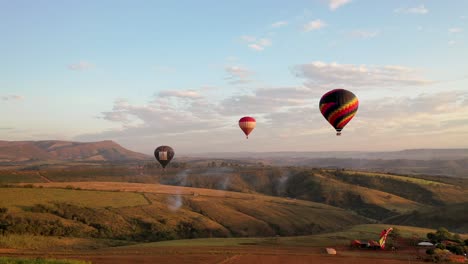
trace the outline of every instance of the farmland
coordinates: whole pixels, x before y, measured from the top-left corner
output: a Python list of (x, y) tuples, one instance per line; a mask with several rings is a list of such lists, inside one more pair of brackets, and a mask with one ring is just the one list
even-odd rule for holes
[[(6, 234), (0, 237), (0, 247), (10, 256), (46, 257), (76, 259), (98, 263), (131, 263), (135, 260), (155, 262), (176, 261), (187, 263), (249, 263), (265, 261), (280, 263), (287, 261), (319, 261), (323, 263), (370, 263), (377, 258), (384, 263), (407, 263), (407, 259), (415, 260), (414, 252), (404, 250), (397, 254), (354, 251), (347, 248), (352, 239), (377, 240), (381, 230), (392, 226), (411, 241), (421, 240), (434, 229), (421, 228), (429, 224), (421, 221), (423, 214), (438, 224), (429, 227), (446, 226), (459, 233), (466, 232), (457, 215), (464, 207), (467, 191), (464, 184), (454, 184), (458, 179), (439, 180), (429, 177), (421, 178), (381, 173), (330, 169), (270, 167), (256, 165), (217, 167), (205, 167), (200, 162), (196, 167), (170, 168), (163, 174), (156, 168), (124, 163), (113, 164), (92, 162), (67, 164), (63, 162), (31, 169), (1, 170), (0, 179), (3, 184), (0, 188), (0, 221), (7, 224)], [(323, 247), (336, 247), (340, 255), (333, 257), (323, 255)], [(413, 222), (419, 227), (412, 227)]]

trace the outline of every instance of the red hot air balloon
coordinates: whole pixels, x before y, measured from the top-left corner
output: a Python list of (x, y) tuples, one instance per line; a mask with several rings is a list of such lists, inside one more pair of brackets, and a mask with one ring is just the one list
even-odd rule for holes
[(335, 89), (330, 91), (323, 95), (321, 99), (319, 104), (320, 110), (322, 114), (329, 123), (334, 127), (337, 132), (337, 136), (341, 135), (341, 131), (345, 126), (355, 115), (358, 110), (359, 102), (356, 96), (351, 92), (344, 89)]
[(249, 117), (248, 116), (241, 118), (239, 121), (239, 126), (245, 134), (247, 139), (248, 139), (248, 136), (256, 126), (256, 121), (253, 117)]

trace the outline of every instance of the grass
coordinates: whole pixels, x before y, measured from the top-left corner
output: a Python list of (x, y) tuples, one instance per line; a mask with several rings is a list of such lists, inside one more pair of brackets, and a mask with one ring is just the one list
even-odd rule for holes
[(91, 264), (91, 262), (85, 261), (74, 260), (62, 259), (48, 259), (38, 258), (34, 259), (22, 258), (2, 257), (0, 257), (0, 264)]
[(107, 207), (122, 207), (144, 205), (148, 204), (143, 195), (138, 193), (124, 192), (97, 191), (83, 190), (55, 189), (47, 188), (0, 188), (0, 207), (8, 207), (6, 208), (17, 207), (32, 206), (36, 204), (43, 204), (55, 202), (63, 202), (81, 206), (94, 208)]
[(25, 235), (20, 235), (10, 234), (8, 235), (0, 236), (0, 248), (28, 249), (31, 250), (68, 250), (72, 249), (76, 250), (85, 249), (93, 249), (127, 245), (131, 243), (126, 241), (103, 239), (74, 238), (66, 237), (41, 236)]
[(352, 175), (363, 175), (373, 177), (385, 177), (406, 182), (409, 182), (417, 184), (424, 186), (430, 185), (433, 186), (452, 186), (449, 184), (443, 183), (424, 179), (405, 176), (394, 175), (390, 174), (382, 173), (371, 172), (355, 171), (345, 171), (343, 172)]
[(0, 171), (0, 184), (17, 183), (33, 183), (44, 182), (36, 172), (28, 172), (8, 171)]
[(436, 231), (432, 229), (404, 226), (391, 225), (373, 224), (368, 224), (364, 225), (359, 225), (337, 232), (305, 236), (279, 237), (267, 237), (261, 238), (257, 237), (251, 238), (215, 238), (193, 239), (176, 240), (139, 244), (128, 247), (143, 247), (190, 246), (241, 246), (253, 245), (268, 246), (308, 246), (316, 247), (319, 246), (344, 246), (349, 245), (350, 241), (355, 239), (370, 240), (378, 240), (380, 232), (384, 229), (391, 227), (399, 229), (400, 233), (403, 237), (410, 238), (416, 236), (422, 239), (425, 238), (427, 233)]

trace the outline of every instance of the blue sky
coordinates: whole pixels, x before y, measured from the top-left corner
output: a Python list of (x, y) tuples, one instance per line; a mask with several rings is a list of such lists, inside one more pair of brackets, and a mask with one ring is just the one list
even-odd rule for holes
[[(167, 144), (185, 153), (212, 151), (264, 151), (389, 150), (411, 148), (437, 148), (468, 147), (468, 51), (467, 47), (468, 1), (412, 1), (330, 0), (286, 1), (0, 1), (0, 95), (0, 109), (1, 113), (0, 140), (31, 140), (54, 139), (89, 141), (111, 139), (133, 150), (150, 153), (155, 146)], [(343, 132), (343, 137), (338, 138), (317, 109), (320, 96), (328, 90), (340, 87), (353, 91), (360, 99), (360, 110)], [(236, 121), (246, 114), (258, 119), (257, 127), (248, 141), (244, 140)]]

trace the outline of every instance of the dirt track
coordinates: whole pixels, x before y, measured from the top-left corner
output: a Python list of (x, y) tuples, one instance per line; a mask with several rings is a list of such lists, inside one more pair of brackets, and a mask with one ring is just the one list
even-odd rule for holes
[(115, 248), (92, 251), (74, 252), (52, 252), (44, 253), (34, 252), (14, 253), (10, 252), (2, 255), (29, 257), (37, 257), (79, 259), (90, 261), (97, 264), (116, 264), (120, 263), (124, 264), (143, 263), (169, 263), (173, 264), (180, 263), (194, 264), (196, 263), (219, 264), (239, 264), (243, 263), (252, 264), (309, 263), (332, 264), (342, 263), (357, 264), (372, 264), (370, 263), (395, 264), (424, 263), (416, 261), (415, 255), (410, 252), (398, 252), (364, 251), (344, 249), (338, 249), (338, 255), (334, 256), (323, 253), (323, 248), (295, 247), (262, 247), (258, 246), (246, 247), (180, 247), (161, 247)]

